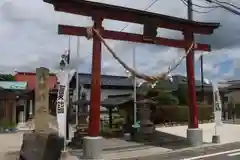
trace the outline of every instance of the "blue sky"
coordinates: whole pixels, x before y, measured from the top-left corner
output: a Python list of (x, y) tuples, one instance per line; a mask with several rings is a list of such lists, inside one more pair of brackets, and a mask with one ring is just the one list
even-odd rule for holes
[(224, 61), (219, 64), (220, 70), (221, 71), (217, 74), (225, 74), (229, 72), (230, 71), (233, 64), (233, 60), (229, 59), (229, 60)]
[[(48, 67), (55, 72), (58, 67), (60, 56), (64, 51), (68, 43), (68, 36), (57, 35), (57, 24), (65, 24), (83, 26), (92, 26), (91, 18), (55, 12), (52, 6), (43, 2), (42, 0), (0, 0), (0, 47), (2, 55), (0, 62), (0, 72), (27, 71), (34, 71), (36, 67), (43, 66)], [(238, 62), (240, 59), (239, 51), (240, 47), (240, 17), (221, 9), (217, 9), (207, 14), (202, 14), (194, 13), (194, 20), (208, 22), (220, 22), (222, 26), (210, 37), (196, 37), (197, 41), (206, 42), (212, 44), (213, 49), (211, 53), (204, 55), (204, 71), (207, 78), (217, 77), (219, 79), (233, 79), (240, 78), (239, 72), (240, 66)], [(129, 43), (125, 42), (113, 41), (107, 40), (109, 44), (119, 56), (122, 59), (130, 65), (132, 64), (132, 56), (133, 48), (136, 47), (137, 57), (137, 70), (151, 75), (164, 72), (172, 62), (184, 54), (184, 50), (161, 46), (147, 45)], [(83, 72), (91, 72), (91, 49), (92, 41), (88, 40), (84, 37), (80, 38), (80, 60), (76, 60), (76, 37), (71, 37), (72, 63), (72, 67), (78, 67)], [(158, 0), (148, 11), (184, 18), (187, 18), (187, 7), (179, 0)], [(125, 71), (111, 56), (103, 46), (102, 73), (107, 74), (124, 75)], [(91, 0), (94, 1), (144, 10), (148, 5), (152, 3), (152, 0)], [(104, 27), (113, 30), (121, 30), (127, 23), (105, 20)], [(174, 38), (181, 38), (181, 33), (161, 29), (159, 32), (160, 36)], [(124, 31), (142, 33), (142, 26), (134, 24), (130, 24)], [(177, 69), (173, 74), (186, 74), (185, 61)], [(199, 56), (203, 53), (197, 52), (195, 57), (196, 63), (196, 77), (199, 78)], [(210, 5), (201, 0), (193, 0), (193, 3), (208, 6)], [(232, 0), (230, 1), (240, 6), (240, 0)], [(194, 8), (200, 11), (206, 11), (206, 9)], [(217, 63), (219, 67), (214, 67)]]

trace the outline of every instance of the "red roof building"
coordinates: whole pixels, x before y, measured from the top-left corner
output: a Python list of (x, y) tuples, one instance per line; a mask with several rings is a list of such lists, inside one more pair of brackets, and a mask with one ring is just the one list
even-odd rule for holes
[[(16, 81), (24, 81), (28, 83), (28, 89), (33, 90), (35, 89), (36, 83), (36, 73), (30, 72), (17, 72), (14, 76)], [(49, 77), (48, 84), (50, 89), (54, 89), (57, 83), (57, 76), (54, 74), (50, 74)]]

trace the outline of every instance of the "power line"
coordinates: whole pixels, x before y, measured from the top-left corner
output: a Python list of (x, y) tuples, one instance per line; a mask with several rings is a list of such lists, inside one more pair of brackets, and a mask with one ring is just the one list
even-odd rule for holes
[[(202, 8), (208, 8), (211, 10), (205, 11), (199, 11), (192, 8), (191, 9), (192, 11), (200, 14), (205, 14), (211, 12), (217, 8), (219, 7), (215, 6), (203, 6), (195, 4), (192, 3), (193, 6), (196, 6)], [(187, 6), (188, 6), (187, 1), (185, 0), (181, 0), (184, 5)]]
[[(143, 10), (146, 11), (155, 4), (158, 0), (154, 0)], [(131, 24), (129, 23), (125, 25), (119, 32), (125, 31), (123, 30), (125, 29)], [(83, 57), (83, 60), (88, 58), (92, 55), (91, 54), (87, 55), (84, 59)], [(83, 62), (82, 64), (84, 64)], [(81, 65), (81, 64), (80, 63), (80, 65)]]
[[(192, 3), (192, 5), (200, 8), (206, 8), (210, 9), (215, 8), (219, 8), (219, 6), (217, 5), (212, 6), (208, 6), (200, 5)], [(187, 4), (187, 0), (182, 0), (185, 1)]]
[[(237, 15), (240, 15), (240, 7), (237, 6), (237, 5), (227, 2), (222, 2), (218, 0), (203, 0), (209, 3), (213, 3), (216, 5), (214, 6), (206, 6), (195, 4), (191, 4), (194, 6), (201, 8), (208, 8), (212, 10), (206, 11), (200, 11), (193, 9), (191, 10), (198, 13), (208, 13), (218, 8), (222, 8), (233, 13)], [(181, 0), (184, 5), (188, 6), (187, 4), (187, 0)]]
[(223, 2), (222, 0), (222, 2), (217, 0), (214, 0), (219, 3), (228, 5), (237, 9), (240, 9), (240, 7), (239, 7), (236, 5), (232, 3), (227, 2)]
[[(154, 0), (153, 2), (149, 4), (150, 5), (143, 10), (146, 11), (155, 4), (158, 0)], [(125, 25), (120, 31), (121, 32), (125, 29), (131, 24), (129, 23)]]
[[(218, 5), (222, 8), (234, 14), (239, 15), (240, 15), (240, 10), (238, 9), (239, 7), (230, 3), (226, 2), (224, 2), (224, 3), (217, 0), (205, 0), (206, 2), (213, 3)], [(228, 5), (223, 5), (226, 4)]]

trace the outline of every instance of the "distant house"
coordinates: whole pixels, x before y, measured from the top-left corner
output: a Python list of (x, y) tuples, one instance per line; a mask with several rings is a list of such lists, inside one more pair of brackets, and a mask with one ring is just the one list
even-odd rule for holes
[(239, 99), (240, 95), (240, 80), (233, 80), (235, 81), (231, 81), (227, 82), (231, 85), (228, 86), (228, 93), (226, 94), (226, 98), (228, 102), (232, 102), (231, 101), (235, 103), (236, 104), (240, 104), (240, 97)]
[[(113, 95), (118, 95), (129, 94), (133, 92), (133, 83), (132, 79), (129, 78), (124, 76), (103, 75), (101, 75), (101, 101), (108, 98), (108, 96)], [(91, 88), (91, 74), (83, 73), (79, 73), (79, 86), (82, 86), (82, 88), (86, 95), (86, 100), (90, 100)], [(73, 88), (76, 92), (76, 80), (75, 75), (70, 83), (70, 88)], [(105, 109), (101, 107), (101, 110), (105, 110)]]
[[(34, 90), (36, 86), (36, 73), (30, 72), (17, 72), (14, 76), (16, 81), (24, 81), (28, 83), (28, 89)], [(54, 74), (50, 74), (48, 82), (49, 86), (50, 89), (54, 89), (56, 87), (57, 79), (56, 75)]]
[[(27, 82), (27, 89), (32, 91), (32, 94), (31, 99), (29, 99), (26, 103), (25, 101), (26, 108), (30, 111), (32, 112), (26, 112), (26, 117), (28, 117), (30, 113), (34, 115), (35, 109), (35, 94), (36, 80), (36, 73), (30, 72), (17, 72), (14, 76), (16, 81), (21, 82)], [(55, 107), (55, 103), (57, 94), (57, 90), (56, 86), (57, 82), (57, 78), (55, 74), (50, 74), (49, 76), (48, 83), (50, 91), (49, 104), (50, 110)]]
[[(127, 78), (129, 77), (119, 76), (105, 75), (101, 75), (101, 100), (105, 99), (110, 95), (126, 94), (134, 92), (133, 91), (133, 86), (132, 79)], [(26, 72), (16, 72), (15, 77), (16, 81), (22, 82), (23, 81), (28, 83), (27, 88), (34, 91), (35, 90), (36, 80), (36, 73)], [(55, 112), (55, 104), (57, 93), (57, 76), (54, 74), (50, 74), (48, 82), (49, 83), (50, 93), (50, 110), (54, 112)], [(86, 95), (87, 100), (90, 100), (91, 86), (91, 74), (81, 73), (79, 75), (79, 82), (80, 86), (82, 86)], [(74, 76), (70, 83), (70, 89), (76, 89), (76, 80), (75, 76)], [(33, 113), (34, 111), (34, 96), (30, 101), (30, 102), (33, 107)]]
[(32, 91), (27, 89), (27, 82), (6, 81), (5, 81), (0, 81), (0, 119), (1, 123), (15, 124), (19, 122), (20, 112), (27, 112), (30, 110), (28, 109), (27, 109), (25, 104), (27, 104), (28, 99), (31, 98), (32, 94)]

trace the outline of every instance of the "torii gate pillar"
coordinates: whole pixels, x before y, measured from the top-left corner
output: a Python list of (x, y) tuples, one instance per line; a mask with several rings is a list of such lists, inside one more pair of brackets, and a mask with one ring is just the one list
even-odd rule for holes
[[(90, 99), (91, 97), (90, 106), (89, 125), (89, 129), (88, 136), (83, 138), (83, 155), (85, 159), (93, 159), (98, 160), (96, 159), (101, 159), (102, 145), (101, 140), (103, 139), (99, 136), (100, 128), (100, 111), (101, 91), (101, 41), (94, 33), (93, 37), (93, 41), (92, 62), (92, 71), (91, 86), (91, 90)], [(103, 19), (99, 18), (93, 17), (94, 24), (94, 28), (99, 31), (103, 30), (102, 29), (102, 23)]]
[[(195, 77), (194, 68), (195, 70), (194, 63), (194, 53), (195, 45), (190, 51), (186, 58), (187, 77), (188, 89), (188, 94), (189, 118), (188, 123), (189, 121), (187, 132), (187, 139), (189, 143), (193, 146), (198, 146), (202, 144), (203, 140), (203, 136), (202, 129), (201, 130), (198, 126), (198, 108), (196, 102), (196, 94), (195, 81)], [(188, 47), (184, 50), (188, 50), (188, 49), (193, 42), (194, 44), (194, 37), (192, 32), (185, 32), (184, 35), (184, 39), (189, 42), (189, 47)]]

